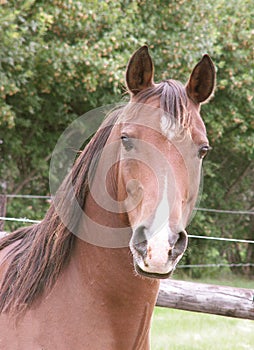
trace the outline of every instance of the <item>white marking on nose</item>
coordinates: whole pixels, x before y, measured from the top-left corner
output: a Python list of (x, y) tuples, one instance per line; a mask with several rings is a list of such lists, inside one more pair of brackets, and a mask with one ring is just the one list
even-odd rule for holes
[(166, 175), (163, 182), (163, 187), (162, 197), (160, 202), (156, 210), (154, 218), (149, 232), (151, 232), (151, 237), (147, 237), (148, 240), (147, 245), (147, 256), (145, 260), (146, 271), (150, 271), (158, 273), (167, 273), (168, 269), (169, 251), (174, 247), (170, 247), (168, 240), (170, 232), (169, 225), (169, 212), (170, 208), (168, 198), (168, 184), (167, 182), (168, 178)]
[(169, 253), (172, 248), (169, 244), (168, 240), (169, 230), (168, 225), (165, 225), (159, 232), (148, 241), (147, 248), (147, 255), (145, 261), (146, 264), (149, 269), (150, 270), (157, 273), (164, 273), (168, 272), (168, 269)]
[[(164, 226), (168, 226), (169, 218), (169, 214), (170, 208), (168, 198), (168, 178), (166, 175), (164, 178), (163, 184), (163, 188), (162, 197), (160, 202), (156, 210), (153, 221), (151, 225), (150, 231), (152, 235), (152, 237), (146, 237), (149, 239), (157, 235), (158, 232), (162, 232), (164, 233)], [(163, 237), (165, 235), (163, 234), (162, 234)]]

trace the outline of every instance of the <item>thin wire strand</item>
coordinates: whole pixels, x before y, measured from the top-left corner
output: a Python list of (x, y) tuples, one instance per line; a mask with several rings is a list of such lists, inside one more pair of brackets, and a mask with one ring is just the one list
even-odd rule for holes
[(24, 198), (39, 199), (52, 199), (52, 197), (51, 196), (39, 195), (25, 195), (9, 194), (4, 195), (8, 198)]
[(219, 263), (215, 264), (215, 263), (213, 264), (202, 264), (178, 265), (177, 268), (205, 268), (216, 267), (214, 268), (221, 267), (254, 267), (254, 263), (233, 263), (229, 264), (225, 263)]
[(189, 238), (204, 239), (210, 240), (225, 241), (231, 242), (246, 243), (252, 243), (253, 245), (254, 241), (252, 240), (237, 239), (231, 238), (216, 237), (204, 236), (192, 235), (188, 235)]
[[(238, 210), (240, 211), (234, 210), (224, 210), (220, 209), (204, 208), (196, 208), (193, 210), (201, 211), (218, 213), (225, 214), (244, 215), (254, 215), (254, 211)], [(8, 198), (22, 198), (41, 199), (52, 199), (52, 196), (38, 195), (26, 195), (20, 194), (22, 195), (14, 194), (6, 194), (5, 196)]]
[(232, 210), (222, 210), (218, 209), (202, 208), (195, 208), (195, 210), (201, 211), (212, 212), (226, 214), (244, 215), (254, 215), (254, 211), (250, 211), (238, 210), (240, 211)]
[[(211, 264), (195, 264), (181, 265), (177, 265), (177, 269), (192, 268), (212, 268), (231, 267), (254, 267), (254, 263), (230, 263), (232, 264), (224, 263), (216, 263), (218, 264), (213, 263)], [(30, 222), (37, 223), (40, 221), (25, 219), (20, 219), (20, 221), (26, 220), (24, 221), (26, 222)], [(0, 238), (1, 238), (9, 233), (6, 232), (0, 232)], [(2, 219), (1, 216), (0, 219)], [(10, 219), (12, 219), (11, 217)]]
[[(206, 236), (188, 235), (189, 238), (200, 239), (212, 240), (221, 241), (234, 242), (243, 243), (254, 244), (254, 240), (250, 240), (238, 239), (230, 238), (216, 237)], [(40, 223), (40, 221), (38, 220), (33, 220), (25, 218), (18, 218), (4, 217), (0, 217), (0, 220), (7, 221), (12, 221), (30, 223)]]
[(4, 217), (0, 217), (0, 220), (7, 221), (23, 222), (28, 223), (39, 223), (42, 221), (37, 220), (33, 220), (25, 218), (18, 218)]

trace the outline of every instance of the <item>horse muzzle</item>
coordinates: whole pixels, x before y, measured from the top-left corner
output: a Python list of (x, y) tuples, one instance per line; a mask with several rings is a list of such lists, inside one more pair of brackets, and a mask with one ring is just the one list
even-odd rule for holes
[(136, 228), (130, 243), (130, 247), (133, 254), (135, 270), (136, 270), (138, 274), (148, 277), (161, 279), (170, 277), (179, 261), (183, 255), (187, 247), (188, 240), (186, 231), (184, 230), (176, 234), (172, 233), (168, 226), (164, 228), (154, 235), (149, 234), (149, 230), (143, 225)]

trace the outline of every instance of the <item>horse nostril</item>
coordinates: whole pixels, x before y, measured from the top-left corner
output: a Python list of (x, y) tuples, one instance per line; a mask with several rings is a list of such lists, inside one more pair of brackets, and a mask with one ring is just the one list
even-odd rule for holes
[(146, 227), (142, 225), (137, 228), (134, 233), (133, 245), (136, 251), (144, 258), (147, 254), (147, 241), (145, 233)]
[(135, 249), (143, 258), (146, 257), (147, 253), (147, 241), (145, 241), (138, 243), (134, 244)]
[(179, 237), (175, 244), (174, 249), (174, 254), (177, 256), (184, 253), (185, 249), (186, 251), (188, 241), (187, 234), (185, 231), (183, 231), (178, 234), (179, 236)]
[(168, 256), (171, 257), (172, 255), (172, 250), (174, 249), (170, 248), (168, 252)]

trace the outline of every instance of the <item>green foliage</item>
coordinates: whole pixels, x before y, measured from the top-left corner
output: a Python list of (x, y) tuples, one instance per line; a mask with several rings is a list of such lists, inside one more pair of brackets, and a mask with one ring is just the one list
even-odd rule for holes
[[(124, 69), (132, 52), (145, 43), (149, 44), (155, 63), (157, 80), (172, 78), (187, 81), (191, 69), (206, 51), (212, 56), (217, 68), (217, 90), (214, 99), (207, 105), (203, 106), (203, 113), (213, 151), (205, 163), (205, 180), (203, 198), (200, 206), (205, 207), (236, 210), (251, 210), (253, 206), (254, 109), (253, 96), (254, 87), (253, 26), (253, 8), (251, 0), (242, 0), (189, 1), (179, 0), (173, 2), (136, 0), (104, 1), (51, 0), (46, 2), (40, 0), (12, 1), (0, 5), (0, 173), (2, 192), (17, 193), (48, 194), (48, 164), (50, 155), (59, 136), (70, 122), (90, 109), (120, 100), (124, 90)], [(250, 216), (233, 216), (199, 212), (190, 226), (191, 234), (233, 237), (254, 239), (253, 222)], [(192, 240), (184, 262), (190, 263), (231, 261), (244, 262), (254, 258), (253, 248), (247, 245), (226, 244)], [(8, 207), (9, 213), (14, 216), (43, 217), (47, 205), (39, 205), (29, 212), (26, 205), (13, 200)]]

